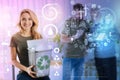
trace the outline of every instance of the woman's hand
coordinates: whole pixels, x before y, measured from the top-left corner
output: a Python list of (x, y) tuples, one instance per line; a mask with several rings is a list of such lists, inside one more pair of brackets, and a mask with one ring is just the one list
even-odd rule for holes
[(33, 66), (29, 66), (26, 70), (26, 71), (32, 78), (36, 78), (36, 75), (35, 77), (36, 73), (37, 72), (32, 71), (32, 70), (34, 66), (32, 65)]

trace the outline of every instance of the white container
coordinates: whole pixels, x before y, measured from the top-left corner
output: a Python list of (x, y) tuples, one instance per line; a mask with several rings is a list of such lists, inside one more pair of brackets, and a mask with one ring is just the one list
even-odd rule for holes
[(41, 40), (29, 40), (27, 41), (29, 56), (29, 65), (35, 65), (34, 70), (36, 72), (37, 72), (36, 76), (39, 77), (48, 76), (49, 75), (50, 67), (50, 62), (52, 50), (51, 44), (50, 46), (48, 43), (49, 42), (43, 39), (39, 39)]

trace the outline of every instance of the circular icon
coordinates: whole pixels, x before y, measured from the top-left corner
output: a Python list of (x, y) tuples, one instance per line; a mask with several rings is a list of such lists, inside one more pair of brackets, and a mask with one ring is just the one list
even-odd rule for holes
[(54, 24), (50, 24), (46, 25), (43, 29), (43, 34), (44, 34), (46, 38), (52, 38), (58, 33), (58, 29), (57, 28)]
[(56, 7), (55, 9), (56, 4), (46, 4), (42, 9), (42, 14), (44, 18), (48, 20), (52, 20), (56, 19), (57, 15), (58, 15), (57, 11)]
[(60, 51), (60, 49), (58, 48), (54, 48), (54, 53), (59, 53)]
[(48, 69), (50, 65), (50, 60), (48, 56), (46, 55), (44, 56), (40, 56), (42, 57), (37, 58), (36, 65), (37, 63), (37, 68), (41, 70)]

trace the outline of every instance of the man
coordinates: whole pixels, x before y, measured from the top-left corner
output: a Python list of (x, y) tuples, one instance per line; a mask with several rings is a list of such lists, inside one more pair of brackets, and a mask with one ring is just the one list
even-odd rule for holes
[[(115, 52), (116, 54), (115, 47), (115, 42), (116, 42), (118, 38), (117, 36), (118, 34), (117, 35), (117, 30), (115, 30), (114, 24), (112, 20), (113, 20), (112, 18), (113, 16), (109, 13), (111, 12), (104, 14), (103, 18), (102, 16), (101, 16), (101, 20), (99, 19), (100, 17), (98, 16), (96, 16), (94, 15), (92, 18), (96, 17), (95, 18), (92, 23), (90, 31), (91, 31), (93, 39), (94, 39), (94, 43), (96, 44), (95, 47), (95, 53), (94, 51), (95, 57), (95, 64), (97, 71), (99, 80), (116, 80), (116, 74), (117, 76), (116, 72), (117, 74), (116, 69), (116, 59)], [(92, 8), (91, 10), (92, 11), (90, 12), (95, 14), (97, 11), (97, 14), (95, 15), (100, 15), (99, 10), (97, 7), (96, 8)]]
[(88, 30), (86, 21), (83, 19), (84, 13), (84, 8), (82, 4), (78, 3), (74, 5), (73, 4), (73, 8), (74, 12), (73, 10), (74, 15), (70, 18), (67, 21), (66, 19), (65, 25), (62, 32), (61, 36), (61, 40), (64, 44), (64, 48), (63, 49), (64, 53), (63, 60), (63, 80), (71, 80), (73, 77), (73, 80), (81, 80), (81, 77), (83, 72), (83, 68), (84, 56), (86, 52), (86, 47), (85, 43), (84, 43), (87, 30)]

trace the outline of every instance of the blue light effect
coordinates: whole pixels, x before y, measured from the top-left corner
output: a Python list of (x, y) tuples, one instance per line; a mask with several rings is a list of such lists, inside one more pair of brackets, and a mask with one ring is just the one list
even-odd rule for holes
[(107, 8), (104, 8), (99, 11), (100, 13), (100, 19), (97, 24), (94, 24), (95, 27), (93, 35), (96, 41), (103, 41), (110, 42), (110, 40), (112, 40), (115, 35), (116, 35), (114, 29), (115, 31), (115, 24), (116, 16), (115, 16), (113, 11)]
[(90, 45), (90, 47), (95, 47), (95, 53), (96, 57), (103, 58), (115, 56), (116, 52), (115, 49), (115, 45), (118, 40), (119, 40), (119, 36), (118, 34), (115, 26), (116, 18), (114, 11), (108, 8), (100, 8), (99, 11), (99, 16), (97, 20), (94, 20), (96, 21), (92, 23), (91, 31), (89, 32), (91, 32), (89, 36), (88, 34), (89, 38), (89, 40), (87, 40), (92, 42)]

